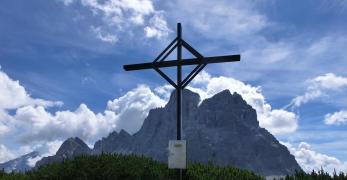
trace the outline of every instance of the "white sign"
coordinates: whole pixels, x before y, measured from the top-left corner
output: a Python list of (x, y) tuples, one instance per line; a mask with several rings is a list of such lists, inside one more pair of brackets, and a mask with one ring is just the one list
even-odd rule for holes
[(168, 162), (168, 168), (173, 169), (186, 169), (186, 140), (169, 140), (169, 146), (168, 151), (169, 149)]

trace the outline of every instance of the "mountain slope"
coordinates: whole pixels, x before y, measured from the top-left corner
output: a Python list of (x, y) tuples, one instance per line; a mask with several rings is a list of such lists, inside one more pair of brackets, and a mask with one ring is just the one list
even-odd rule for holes
[(47, 164), (49, 164), (53, 162), (57, 162), (62, 161), (66, 159), (71, 159), (75, 157), (80, 155), (91, 154), (91, 150), (92, 151), (81, 139), (77, 137), (73, 138), (70, 138), (63, 142), (63, 143), (58, 150), (54, 156), (45, 157), (36, 163), (36, 167), (41, 166)]
[(0, 169), (2, 169), (6, 172), (9, 172), (13, 171), (18, 172), (23, 172), (31, 169), (32, 167), (28, 165), (28, 160), (34, 158), (38, 156), (39, 154), (39, 153), (35, 151), (30, 153), (29, 153), (15, 159), (8, 161), (4, 163), (0, 164)]

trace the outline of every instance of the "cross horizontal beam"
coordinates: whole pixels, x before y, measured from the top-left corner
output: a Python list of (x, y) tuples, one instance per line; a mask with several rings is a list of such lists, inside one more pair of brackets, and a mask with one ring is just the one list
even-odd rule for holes
[(214, 63), (229, 62), (240, 61), (240, 55), (227, 55), (225, 56), (219, 56), (209, 57), (199, 58), (183, 59), (180, 61), (176, 60), (172, 60), (156, 62), (146, 63), (136, 64), (124, 65), (123, 68), (127, 71), (139, 70), (166, 67), (171, 67), (180, 65), (183, 66), (188, 65), (207, 64)]

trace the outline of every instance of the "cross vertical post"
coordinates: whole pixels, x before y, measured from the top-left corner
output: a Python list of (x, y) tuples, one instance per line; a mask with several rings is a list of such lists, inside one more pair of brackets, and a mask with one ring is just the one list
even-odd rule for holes
[(177, 25), (177, 58), (178, 62), (177, 71), (177, 87), (176, 91), (177, 99), (176, 106), (177, 110), (177, 140), (181, 140), (182, 122), (182, 67), (180, 64), (180, 63), (182, 59), (182, 30), (181, 25), (179, 22)]
[[(179, 22), (177, 25), (177, 59), (178, 63), (177, 70), (177, 84), (176, 93), (177, 98), (176, 105), (177, 111), (176, 109), (177, 115), (177, 140), (181, 140), (182, 122), (182, 78), (182, 67), (180, 63), (182, 59), (182, 30), (181, 25)], [(182, 180), (182, 169), (179, 169), (178, 172), (179, 179)]]

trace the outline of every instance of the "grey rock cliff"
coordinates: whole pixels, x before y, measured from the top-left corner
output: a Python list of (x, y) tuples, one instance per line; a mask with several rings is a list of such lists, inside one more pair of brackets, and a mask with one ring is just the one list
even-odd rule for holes
[(54, 156), (45, 157), (36, 163), (36, 167), (40, 166), (54, 162), (57, 162), (62, 161), (66, 159), (70, 159), (80, 155), (87, 155), (91, 154), (92, 151), (80, 138), (76, 137), (74, 138), (70, 138), (63, 142), (63, 143), (58, 150)]
[[(182, 120), (183, 128), (183, 139), (187, 139), (187, 153), (189, 162), (199, 162), (206, 163), (210, 160), (217, 165), (223, 166), (228, 165), (250, 170), (263, 175), (279, 175), (292, 174), (296, 170), (302, 170), (294, 158), (289, 152), (288, 149), (277, 141), (276, 138), (263, 128), (260, 128), (257, 119), (256, 111), (242, 99), (240, 95), (236, 93), (232, 94), (227, 90), (221, 92), (210, 98), (205, 100), (198, 106), (200, 99), (199, 95), (188, 90), (183, 90), (183, 116)], [(94, 153), (107, 152), (105, 153), (139, 154), (151, 157), (163, 162), (167, 162), (167, 151), (168, 141), (176, 138), (176, 108), (175, 93), (172, 94), (168, 103), (165, 107), (151, 110), (147, 118), (145, 119), (141, 129), (132, 136), (124, 131), (119, 133), (115, 132), (106, 137), (94, 144)]]
[(129, 153), (129, 144), (131, 144), (133, 139), (133, 137), (128, 133), (124, 130), (122, 130), (118, 133), (115, 131), (109, 134), (110, 135), (106, 138), (103, 138), (95, 143), (93, 151), (93, 154), (108, 153), (120, 153), (125, 154)]

